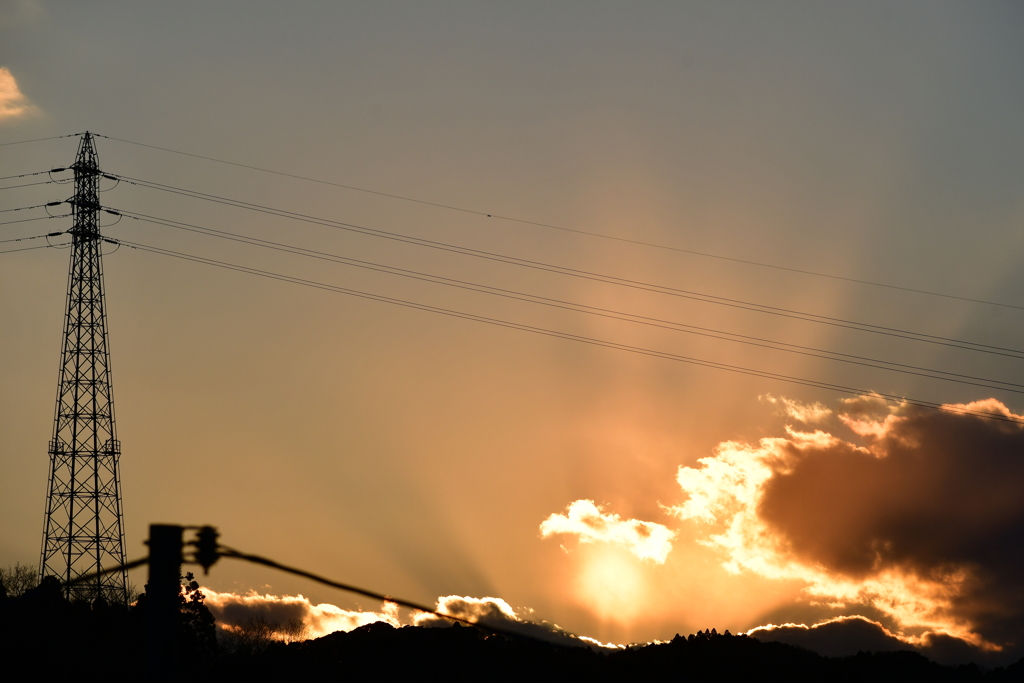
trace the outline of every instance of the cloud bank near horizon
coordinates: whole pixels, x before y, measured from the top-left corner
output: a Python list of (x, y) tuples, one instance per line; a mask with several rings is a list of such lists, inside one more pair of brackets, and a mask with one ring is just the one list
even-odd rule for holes
[[(243, 595), (227, 592), (220, 592), (204, 587), (205, 603), (222, 629), (230, 631), (244, 629), (257, 622), (267, 625), (275, 638), (281, 640), (318, 638), (336, 632), (348, 632), (371, 623), (384, 622), (396, 628), (407, 625), (431, 628), (451, 627), (457, 622), (430, 613), (414, 611), (404, 620), (396, 603), (384, 602), (379, 611), (346, 610), (331, 604), (314, 604), (302, 595), (282, 596), (252, 592)], [(601, 649), (622, 649), (619, 645), (602, 643), (592, 638), (575, 635), (553, 623), (530, 620), (533, 610), (525, 609), (522, 617), (503, 599), (491, 597), (479, 598), (453, 595), (438, 598), (435, 611), (475, 623), (538, 640), (576, 647), (595, 647)]]
[(971, 662), (988, 665), (1003, 664), (1013, 660), (1016, 656), (1000, 657), (998, 653), (986, 652), (962, 640), (951, 636), (929, 632), (918, 638), (909, 638), (893, 632), (880, 623), (861, 616), (842, 616), (811, 625), (788, 623), (780, 625), (769, 624), (751, 629), (746, 635), (768, 642), (780, 642), (808, 649), (827, 657), (848, 657), (860, 652), (881, 652), (913, 650), (940, 664), (953, 665)]
[(264, 622), (276, 631), (296, 630), (293, 625), (301, 625), (306, 638), (317, 638), (338, 631), (350, 631), (367, 624), (384, 621), (396, 627), (401, 625), (398, 619), (398, 606), (392, 603), (384, 603), (379, 611), (345, 610), (334, 605), (324, 603), (314, 604), (302, 595), (290, 596), (279, 596), (252, 592), (243, 595), (227, 592), (219, 592), (203, 586), (202, 591), (206, 597), (205, 603), (221, 627), (240, 628), (256, 620)]

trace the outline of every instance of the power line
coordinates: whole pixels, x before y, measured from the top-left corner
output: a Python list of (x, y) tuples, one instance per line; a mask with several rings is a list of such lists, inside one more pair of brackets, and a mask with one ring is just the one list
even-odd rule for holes
[(0, 225), (7, 225), (19, 223), (50, 219), (53, 218), (67, 218), (70, 214), (67, 215), (57, 216), (50, 215), (17, 220), (12, 221), (0, 222)]
[[(96, 135), (101, 137), (130, 144), (228, 165), (325, 185), (426, 205), (487, 217), (496, 217), (500, 219), (527, 223), (531, 222), (517, 219), (501, 217), (475, 210), (424, 200), (411, 198), (395, 194), (387, 193), (305, 176), (298, 175), (240, 163), (217, 159), (212, 157), (179, 151), (168, 148), (136, 142), (110, 136)], [(555, 227), (537, 223), (530, 223), (544, 227)]]
[(53, 237), (65, 234), (62, 230), (61, 232), (55, 232), (41, 235), (4, 240), (0, 240), (0, 244), (12, 242), (15, 242), (31, 240), (49, 237)]
[(517, 638), (525, 638), (536, 641), (534, 637), (502, 627), (471, 620), (438, 611), (415, 602), (335, 581), (304, 570), (288, 566), (260, 556), (244, 553), (225, 546), (219, 546), (217, 550), (219, 557), (233, 558), (269, 567), (314, 581), (334, 588), (391, 603), (446, 619), (456, 621), (477, 628)]
[(33, 176), (47, 174), (52, 172), (48, 170), (44, 171), (8, 176), (4, 177), (0, 177), (0, 180), (3, 180), (19, 178)]
[(793, 344), (682, 323), (521, 292), (352, 258), (170, 220), (122, 211), (119, 214), (139, 221), (188, 231), (290, 254), (298, 255), (475, 292), (663, 329), (822, 359), (940, 380), (1017, 393), (1024, 393), (1007, 387), (1024, 388), (1021, 384), (922, 367)]
[(81, 135), (83, 133), (75, 133), (66, 135), (46, 137), (42, 138), (12, 142), (0, 143), (0, 146), (6, 146), (31, 143), (35, 142), (73, 137)]
[(872, 395), (893, 403), (905, 404), (1008, 422), (1024, 424), (1024, 420), (1000, 414), (974, 410), (899, 395), (868, 390), (697, 358), (524, 324), (352, 289), (225, 262), (134, 242), (106, 238), (105, 241), (152, 253), (295, 284), (390, 304), (532, 333), (607, 348), (746, 375), (758, 377), (858, 396)]
[(218, 163), (315, 183), (454, 211), (504, 221), (545, 228), (597, 238), (692, 255), (823, 278), (955, 300), (1020, 310), (1024, 310), (1023, 306), (942, 293), (923, 289), (878, 282), (772, 264), (677, 247), (563, 226), (490, 213), (482, 211), (339, 183), (216, 158), (128, 140), (110, 136), (96, 135), (107, 139)]
[(871, 324), (713, 295), (583, 270), (466, 247), (303, 214), (125, 176), (115, 176), (123, 181), (134, 185), (299, 221), (464, 255), (568, 276), (718, 305), (853, 330), (1019, 359), (1024, 358), (1024, 351), (896, 328)]
[(0, 254), (9, 253), (32, 250), (37, 249), (42, 249), (54, 247), (59, 245), (44, 245), (29, 247), (23, 247), (23, 248), (0, 251)]
[(64, 583), (65, 586), (86, 583), (99, 577), (111, 574), (130, 570), (148, 564), (150, 560), (149, 556), (138, 559), (80, 576)]
[(59, 201), (57, 202), (50, 202), (46, 204), (35, 205), (26, 207), (13, 208), (9, 209), (4, 209), (0, 210), (0, 213), (5, 212), (11, 212), (41, 208), (49, 206), (55, 206), (64, 203)]
[[(273, 560), (256, 555), (242, 552), (229, 547), (217, 544), (215, 561), (221, 557), (241, 560), (275, 569), (311, 580), (333, 588), (394, 604), (428, 614), (458, 622), (483, 630), (516, 638), (525, 638), (529, 640), (538, 640), (534, 636), (482, 621), (474, 621), (466, 618), (444, 613), (415, 602), (340, 582), (300, 569), (279, 563)], [(127, 571), (150, 564), (151, 558), (148, 556), (83, 575), (64, 583), (65, 587), (89, 582), (103, 576)], [(194, 564), (202, 564), (191, 558), (185, 563)], [(552, 641), (545, 641), (555, 645), (560, 644)]]
[(4, 187), (0, 187), (0, 191), (1, 190), (13, 189), (46, 184), (56, 183), (58, 181), (48, 180), (47, 181), (43, 181), (11, 186)]

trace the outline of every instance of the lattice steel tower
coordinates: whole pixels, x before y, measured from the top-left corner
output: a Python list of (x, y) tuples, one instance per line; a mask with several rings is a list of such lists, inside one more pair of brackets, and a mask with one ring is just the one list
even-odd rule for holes
[(116, 438), (104, 298), (99, 217), (99, 181), (101, 176), (93, 136), (87, 132), (82, 137), (74, 166), (75, 192), (70, 201), (74, 218), (64, 333), (53, 437), (49, 444), (50, 469), (39, 577), (56, 576), (64, 583), (66, 598), (91, 602), (101, 598), (111, 604), (126, 604), (127, 574), (122, 570), (70, 586), (70, 580), (124, 564), (124, 543), (119, 471), (120, 444)]

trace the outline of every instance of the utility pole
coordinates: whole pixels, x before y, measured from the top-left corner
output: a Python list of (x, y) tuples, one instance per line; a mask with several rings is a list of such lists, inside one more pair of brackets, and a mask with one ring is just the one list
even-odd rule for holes
[(156, 682), (175, 682), (180, 680), (179, 643), (179, 632), (181, 625), (180, 581), (184, 547), (182, 526), (154, 524), (150, 526), (149, 542), (149, 570), (146, 596), (147, 600), (146, 609), (146, 680)]
[[(65, 321), (53, 435), (49, 445), (50, 469), (39, 577), (56, 576), (64, 585), (65, 596), (70, 600), (124, 605), (127, 601), (127, 573), (123, 570), (101, 575), (102, 571), (124, 564), (124, 536), (119, 471), (120, 442), (116, 439), (101, 255), (102, 239), (99, 222), (99, 182), (101, 177), (93, 136), (87, 131), (81, 140), (73, 170), (75, 178), (75, 194), (69, 201), (74, 217)], [(72, 584), (75, 579), (96, 573), (95, 578)]]

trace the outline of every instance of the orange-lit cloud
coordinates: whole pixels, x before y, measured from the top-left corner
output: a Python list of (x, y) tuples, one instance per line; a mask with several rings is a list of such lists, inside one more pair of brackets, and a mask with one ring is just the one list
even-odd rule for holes
[[(252, 592), (244, 595), (220, 592), (204, 587), (205, 603), (221, 627), (230, 631), (244, 628), (256, 619), (270, 626), (276, 638), (286, 640), (298, 631), (308, 640), (339, 631), (347, 632), (371, 623), (385, 622), (396, 628), (404, 625), (397, 604), (385, 602), (379, 611), (346, 610), (330, 604), (313, 604), (302, 595), (292, 596), (265, 595)], [(461, 619), (532, 638), (569, 646), (618, 649), (623, 646), (602, 643), (592, 638), (577, 636), (554, 624), (522, 617), (503, 599), (491, 597), (446, 596), (438, 598), (435, 611)], [(456, 622), (429, 613), (413, 611), (408, 620), (408, 625), (424, 627), (450, 627)]]
[(0, 121), (25, 117), (39, 112), (38, 108), (30, 103), (20, 89), (13, 75), (7, 67), (0, 67)]
[(581, 543), (604, 542), (623, 546), (640, 558), (662, 564), (671, 550), (675, 532), (660, 524), (633, 519), (623, 521), (617, 514), (605, 512), (591, 500), (577, 500), (568, 506), (566, 514), (551, 514), (540, 526), (540, 532), (543, 539), (556, 534), (576, 535)]
[[(703, 542), (725, 553), (727, 571), (803, 581), (808, 599), (855, 611), (857, 605), (869, 606), (890, 619), (901, 631), (890, 634), (903, 642), (923, 646), (949, 636), (986, 651), (1021, 647), (1024, 630), (1024, 498), (1024, 425), (985, 419), (956, 412), (965, 409), (1012, 416), (1007, 408), (994, 399), (935, 411), (907, 405), (890, 406), (872, 397), (845, 400), (833, 420), (834, 431), (847, 427), (854, 433), (847, 441), (823, 430), (802, 431), (789, 427), (786, 436), (762, 439), (756, 444), (726, 442), (696, 467), (680, 467), (677, 481), (689, 498), (672, 510), (677, 516), (714, 529)], [(820, 422), (830, 417), (819, 408), (783, 403), (792, 418)]]
[[(519, 616), (505, 600), (492, 597), (477, 598), (461, 596), (446, 596), (438, 599), (435, 611), (462, 619), (540, 640), (576, 647), (595, 647), (605, 649), (620, 649), (624, 646), (604, 643), (589, 637), (581, 637), (571, 633), (554, 624), (544, 621), (538, 622)], [(453, 625), (452, 621), (428, 613), (418, 612), (412, 615), (411, 622), (413, 626), (436, 627), (444, 627)]]
[(259, 619), (274, 627), (279, 628), (295, 623), (302, 623), (307, 638), (316, 638), (337, 631), (349, 631), (364, 625), (381, 621), (389, 623), (393, 626), (399, 626), (397, 605), (385, 602), (379, 612), (345, 610), (330, 604), (313, 604), (303, 596), (278, 596), (253, 593), (242, 595), (231, 593), (222, 593), (203, 587), (202, 592), (206, 595), (205, 604), (221, 626), (232, 627), (244, 626), (250, 620)]
[(795, 420), (809, 425), (822, 422), (832, 415), (833, 411), (819, 402), (809, 403), (803, 403), (783, 397), (776, 397), (768, 394), (760, 398), (765, 401), (782, 407), (786, 415)]
[[(461, 596), (446, 596), (438, 599), (435, 611), (476, 623), (503, 623), (511, 621), (520, 621), (515, 612), (505, 600), (492, 597), (477, 598)], [(426, 626), (451, 625), (450, 621), (429, 613), (417, 612), (412, 616), (412, 624), (418, 626)]]

